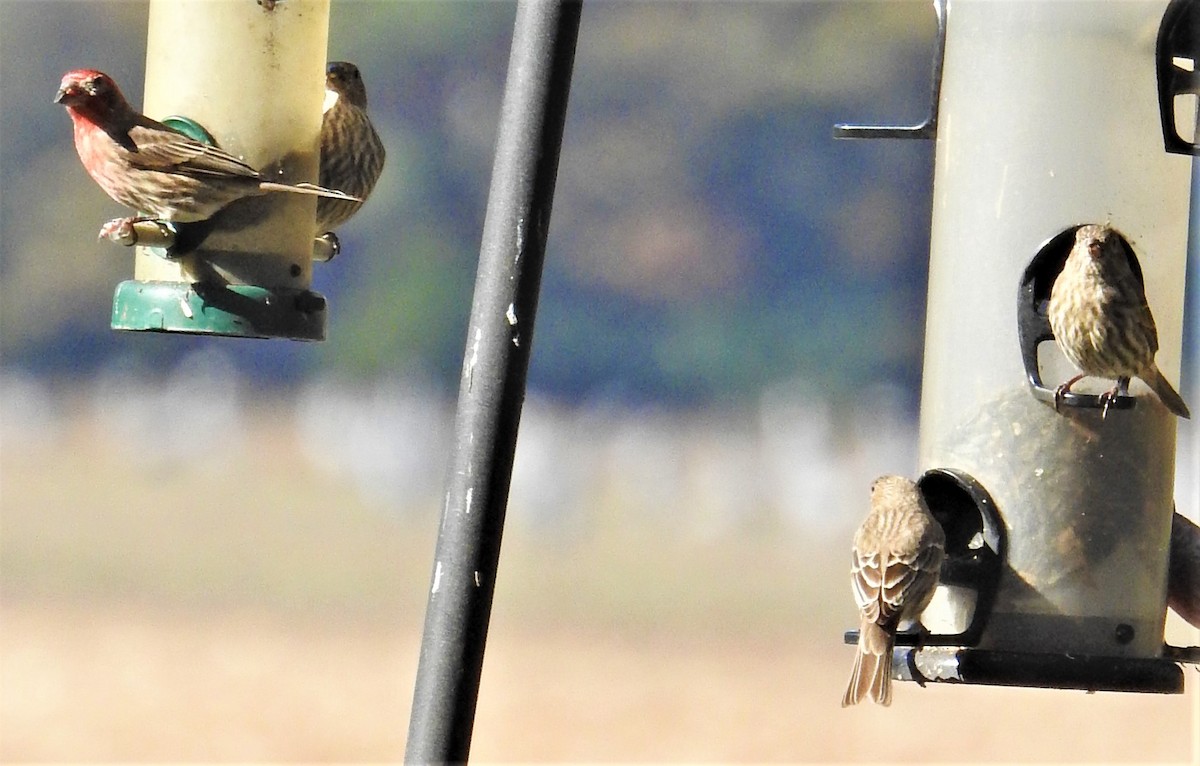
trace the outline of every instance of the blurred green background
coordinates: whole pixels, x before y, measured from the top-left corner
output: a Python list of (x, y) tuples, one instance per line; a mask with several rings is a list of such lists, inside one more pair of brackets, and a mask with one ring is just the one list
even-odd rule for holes
[[(587, 2), (583, 15), (474, 750), (482, 761), (731, 761), (970, 760), (980, 752), (912, 736), (931, 720), (953, 721), (962, 739), (1005, 760), (1183, 760), (1192, 750), (1193, 699), (991, 689), (900, 689), (892, 711), (837, 709), (852, 655), (840, 635), (856, 619), (845, 574), (848, 542), (874, 475), (914, 472), (933, 150), (930, 142), (834, 142), (834, 122), (917, 123), (926, 115), (934, 18), (928, 2)], [(341, 232), (344, 255), (315, 269), (314, 287), (330, 298), (329, 341), (317, 345), (111, 332), (111, 289), (132, 275), (132, 253), (94, 238), (100, 223), (123, 212), (86, 177), (71, 145), (69, 120), (51, 100), (63, 71), (86, 66), (108, 71), (138, 105), (144, 68), (145, 2), (0, 1), (0, 760), (398, 760), (402, 755), (456, 390), (514, 14), (513, 3), (333, 0), (329, 55), (361, 66), (389, 162), (371, 202)], [(1196, 639), (1173, 617), (1167, 635), (1179, 644)], [(1196, 440), (1181, 432), (1182, 461), (1194, 460)], [(1087, 726), (1086, 742), (1060, 735)]]
[[(564, 401), (664, 402), (683, 406), (753, 400), (768, 383), (803, 378), (829, 396), (851, 399), (876, 382), (898, 385), (911, 408), (919, 364), (932, 150), (928, 142), (833, 142), (833, 122), (846, 119), (919, 121), (926, 113), (933, 14), (924, 3), (824, 3), (599, 3), (589, 8), (579, 47), (552, 225), (531, 389)], [(459, 369), (513, 16), (508, 3), (342, 2), (332, 13), (330, 57), (357, 61), (370, 89), (371, 111), (389, 150), (387, 171), (369, 206), (343, 233), (347, 257), (319, 268), (314, 283), (332, 302), (330, 342), (313, 346), (283, 343), (218, 344), (237, 370), (265, 386), (294, 384), (319, 373), (354, 379), (417, 373), (445, 391)], [(99, 67), (115, 77), (135, 105), (141, 102), (146, 6), (140, 3), (4, 2), (4, 172), (3, 353), (6, 364), (40, 374), (90, 374), (125, 363), (163, 370), (212, 342), (202, 339), (125, 336), (107, 329), (109, 286), (128, 276), (130, 252), (95, 242), (95, 228), (122, 210), (87, 179), (70, 147), (68, 120), (51, 99), (63, 70), (80, 66)]]

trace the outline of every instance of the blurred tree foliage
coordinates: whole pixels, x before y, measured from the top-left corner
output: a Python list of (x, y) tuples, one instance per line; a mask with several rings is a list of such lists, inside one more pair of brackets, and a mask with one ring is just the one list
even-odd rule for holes
[[(661, 401), (689, 405), (750, 399), (772, 380), (803, 379), (828, 393), (850, 395), (879, 380), (898, 383), (914, 392), (919, 373), (932, 163), (932, 144), (916, 142), (834, 142), (831, 128), (838, 121), (917, 122), (926, 111), (933, 16), (927, 2), (613, 2), (585, 3), (537, 327), (531, 386), (561, 400)], [(116, 77), (134, 103), (140, 103), (147, 4), (138, 2), (17, 2), (1, 1), (0, 212), (0, 352), (4, 363), (56, 375), (81, 375), (125, 358), (162, 370), (199, 344), (226, 343), (241, 370), (266, 386), (302, 379), (319, 369), (352, 378), (418, 371), (452, 391), (458, 376), (513, 20), (512, 3), (333, 0), (329, 58), (358, 62), (369, 87), (371, 111), (390, 152), (384, 177), (369, 205), (342, 232), (344, 255), (317, 268), (314, 286), (331, 299), (329, 342), (314, 344), (116, 334), (107, 328), (110, 288), (131, 273), (129, 254), (94, 239), (99, 224), (121, 211), (86, 178), (71, 149), (69, 121), (50, 101), (62, 72), (78, 66), (100, 67)]]

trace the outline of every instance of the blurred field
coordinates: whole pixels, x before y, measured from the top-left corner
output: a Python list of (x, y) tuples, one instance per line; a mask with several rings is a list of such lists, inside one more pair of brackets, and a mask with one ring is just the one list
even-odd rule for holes
[[(1031, 690), (901, 687), (891, 710), (838, 708), (848, 651), (829, 643), (753, 634), (736, 625), (722, 631), (625, 633), (577, 625), (516, 626), (500, 620), (491, 639), (472, 753), (477, 761), (598, 761), (1188, 762), (1195, 716), (1194, 699)], [(3, 760), (10, 761), (226, 761), (396, 761), (403, 752), (417, 644), (416, 626), (325, 622), (301, 624), (248, 613), (169, 613), (95, 608), (35, 608), (25, 605), (4, 609)], [(912, 737), (929, 726), (941, 736), (932, 744)]]
[[(243, 398), (232, 418), (162, 419), (158, 430), (121, 430), (108, 407), (67, 390), (48, 394), (60, 417), (5, 424), (0, 464), (0, 761), (395, 761), (402, 758), (438, 509), (436, 497), (400, 502), (401, 488), (372, 496), (343, 474), (315, 465), (291, 405)], [(612, 480), (587, 490), (588, 505), (566, 524), (527, 511), (537, 505), (534, 476), (552, 487), (568, 476), (526, 468), (506, 538), (473, 748), (477, 761), (601, 761), (1186, 762), (1194, 755), (1200, 675), (1188, 670), (1188, 695), (1155, 696), (901, 685), (891, 710), (838, 708), (851, 657), (839, 636), (852, 618), (839, 525), (807, 529), (741, 514), (721, 524), (696, 522), (691, 470), (658, 488), (659, 514), (636, 516)], [(530, 456), (560, 421), (543, 413), (530, 418)], [(228, 439), (204, 440), (204, 422), (224, 422)], [(1169, 639), (1190, 640), (1174, 621)]]

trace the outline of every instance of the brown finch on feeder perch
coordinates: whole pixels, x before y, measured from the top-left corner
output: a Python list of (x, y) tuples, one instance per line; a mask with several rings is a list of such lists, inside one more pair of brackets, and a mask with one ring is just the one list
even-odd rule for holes
[(842, 702), (843, 707), (856, 704), (868, 696), (878, 704), (889, 705), (891, 701), (891, 669), (895, 634), (902, 624), (917, 619), (931, 600), (938, 581), (944, 555), (945, 533), (933, 516), (915, 483), (901, 476), (883, 476), (871, 485), (871, 511), (855, 535), (853, 547), (852, 586), (861, 615), (859, 638), (851, 678)]
[(300, 193), (355, 202), (358, 198), (340, 191), (309, 184), (285, 184), (266, 180), (258, 170), (222, 149), (203, 143), (133, 110), (111, 77), (99, 71), (80, 69), (66, 73), (54, 101), (64, 105), (73, 122), (75, 148), (86, 171), (112, 199), (139, 212), (137, 217), (112, 220), (101, 229), (100, 236), (116, 239), (136, 222), (153, 219), (175, 223), (195, 222), (209, 219), (227, 205), (239, 199), (274, 192)]
[(1118, 233), (1108, 225), (1084, 225), (1077, 230), (1074, 244), (1052, 289), (1048, 307), (1048, 318), (1058, 346), (1066, 357), (1082, 373), (1061, 384), (1056, 391), (1056, 402), (1084, 375), (1115, 379), (1117, 384), (1103, 395), (1105, 415), (1112, 399), (1126, 390), (1130, 379), (1135, 376), (1143, 379), (1171, 412), (1183, 418), (1191, 418), (1185, 402), (1159, 370), (1154, 359), (1158, 346), (1156, 327), (1149, 308), (1142, 283), (1133, 272)]
[(370, 195), (382, 171), (387, 153), (366, 111), (367, 95), (359, 69), (350, 62), (332, 62), (327, 65), (325, 107), (321, 131), (321, 150), (319, 182), (322, 186), (339, 189), (359, 199), (351, 200), (322, 198), (317, 201), (316, 232), (333, 231), (355, 214)]

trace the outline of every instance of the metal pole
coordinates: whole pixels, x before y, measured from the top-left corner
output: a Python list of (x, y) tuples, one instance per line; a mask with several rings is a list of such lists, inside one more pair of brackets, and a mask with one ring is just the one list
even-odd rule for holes
[(464, 361), (456, 416), (455, 439), (425, 621), (405, 758), (408, 763), (464, 762), (468, 757), (529, 356), (581, 8), (580, 0), (521, 0), (518, 6)]

